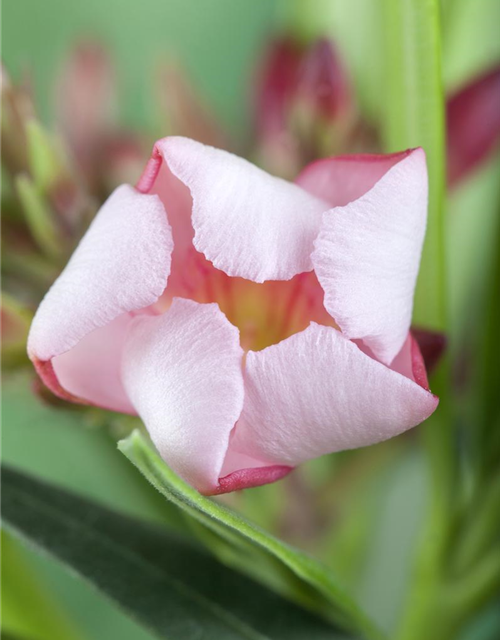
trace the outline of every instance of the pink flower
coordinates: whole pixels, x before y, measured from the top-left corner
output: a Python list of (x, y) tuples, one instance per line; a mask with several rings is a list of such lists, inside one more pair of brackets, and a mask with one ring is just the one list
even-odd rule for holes
[(308, 166), (294, 184), (271, 176), (241, 158), (185, 138), (173, 137), (158, 141), (136, 189), (123, 184), (108, 198), (67, 266), (41, 304), (32, 326), (27, 350), (44, 382), (57, 394), (67, 399), (140, 415), (163, 458), (180, 475), (205, 494), (221, 493), (277, 480), (303, 461), (334, 451), (367, 445), (395, 436), (428, 418), (439, 402), (428, 389), (425, 368), (417, 344), (409, 333), (414, 289), (426, 223), (427, 179), (424, 153), (421, 148), (387, 156), (355, 156), (323, 159)]

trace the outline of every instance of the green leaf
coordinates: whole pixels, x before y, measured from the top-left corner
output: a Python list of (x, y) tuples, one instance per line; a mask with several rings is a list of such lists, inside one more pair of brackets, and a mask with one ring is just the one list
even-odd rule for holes
[(445, 181), (445, 149), (444, 96), (441, 69), (441, 42), (439, 12), (439, 0), (384, 0), (384, 37), (386, 57), (385, 66), (386, 78), (383, 117), (383, 131), (386, 150), (390, 152), (412, 147), (422, 146), (426, 153), (429, 176), (429, 212), (426, 236), (415, 297), (414, 323), (436, 330), (445, 330), (446, 308), (443, 202)]
[(134, 431), (128, 438), (119, 442), (119, 448), (147, 479), (155, 487), (169, 500), (190, 516), (197, 525), (198, 530), (221, 559), (261, 580), (265, 580), (274, 588), (321, 614), (350, 632), (361, 633), (365, 637), (375, 638), (380, 637), (372, 624), (340, 587), (326, 568), (309, 556), (283, 543), (217, 502), (203, 496), (177, 476), (148, 444), (138, 431)]
[(223, 640), (236, 639), (259, 640), (321, 640), (346, 638), (327, 623), (216, 561), (201, 549), (153, 525), (121, 515), (77, 496), (8, 468), (2, 470), (4, 523), (12, 533), (58, 559), (113, 600), (157, 635), (172, 640)]
[(183, 519), (174, 507), (168, 509), (160, 495), (144, 482), (138, 482), (137, 474), (116, 450), (116, 441), (107, 431), (118, 417), (108, 412), (104, 417), (107, 423), (99, 429), (92, 424), (93, 410), (77, 408), (69, 404), (54, 406), (41, 400), (33, 390), (35, 374), (27, 370), (4, 375), (2, 393), (2, 462), (79, 493), (137, 517), (158, 520), (178, 529), (187, 530)]
[(49, 206), (45, 197), (30, 178), (25, 174), (18, 174), (15, 179), (15, 185), (23, 210), (27, 223), (33, 238), (42, 252), (52, 259), (57, 260), (62, 256), (62, 244), (59, 236), (59, 232), (55, 223)]
[(43, 193), (49, 192), (51, 188), (55, 186), (57, 182), (64, 174), (64, 165), (60, 150), (50, 134), (44, 128), (37, 120), (31, 118), (26, 125), (26, 132), (29, 156), (30, 168), (34, 183), (39, 190)]
[(1, 536), (2, 557), (1, 576), (2, 581), (1, 600), (2, 622), (2, 638), (7, 631), (13, 636), (35, 640), (82, 640), (82, 636), (73, 628), (59, 604), (45, 588), (43, 582), (37, 579), (23, 555), (23, 551), (15, 540), (2, 531)]

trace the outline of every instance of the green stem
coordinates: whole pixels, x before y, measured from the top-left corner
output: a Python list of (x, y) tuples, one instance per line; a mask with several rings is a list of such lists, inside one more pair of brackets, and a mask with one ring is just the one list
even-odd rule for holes
[(480, 561), (484, 554), (488, 552), (494, 544), (500, 532), (500, 525), (497, 517), (500, 512), (500, 472), (496, 477), (492, 478), (487, 485), (472, 498), (464, 516), (466, 520), (465, 525), (468, 525), (460, 539), (456, 550), (454, 567), (457, 574), (463, 574)]

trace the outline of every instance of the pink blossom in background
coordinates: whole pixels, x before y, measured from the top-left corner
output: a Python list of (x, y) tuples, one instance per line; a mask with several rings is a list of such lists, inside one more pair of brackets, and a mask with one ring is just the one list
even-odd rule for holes
[(186, 138), (172, 137), (159, 140), (136, 188), (122, 184), (104, 204), (64, 271), (41, 303), (31, 329), (28, 351), (41, 377), (62, 398), (141, 416), (161, 456), (177, 473), (206, 495), (220, 493), (276, 481), (301, 462), (330, 452), (368, 445), (394, 436), (425, 420), (435, 409), (439, 400), (430, 392), (420, 350), (409, 332), (414, 290), (426, 224), (427, 180), (425, 156), (421, 148), (391, 155), (330, 157), (307, 166), (294, 184), (270, 175), (241, 158)]

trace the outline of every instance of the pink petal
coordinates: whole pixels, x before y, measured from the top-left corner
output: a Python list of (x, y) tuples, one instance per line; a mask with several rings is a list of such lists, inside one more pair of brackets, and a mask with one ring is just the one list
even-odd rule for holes
[[(194, 232), (193, 245), (217, 268), (232, 276), (238, 276), (257, 282), (269, 280), (287, 280), (299, 273), (312, 270), (311, 254), (321, 221), (321, 214), (328, 208), (327, 204), (312, 196), (296, 185), (270, 175), (245, 160), (227, 152), (206, 146), (186, 138), (170, 137), (157, 142), (151, 160), (138, 184), (138, 189), (144, 192), (151, 191), (159, 174), (162, 157), (168, 165), (171, 172), (190, 189), (193, 200), (192, 221)], [(168, 212), (168, 200), (164, 201)]]
[(293, 471), (293, 467), (285, 465), (273, 465), (269, 466), (264, 466), (256, 468), (244, 468), (220, 478), (216, 490), (209, 493), (209, 495), (214, 495), (227, 493), (248, 488), (253, 488), (278, 481)]
[[(418, 342), (410, 332), (401, 349), (392, 362), (390, 368), (413, 381), (426, 390), (430, 390), (427, 376), (426, 364)], [(359, 347), (361, 351), (373, 359), (378, 360), (368, 346), (361, 340), (352, 341)]]
[(300, 173), (295, 182), (310, 193), (327, 202), (333, 207), (344, 206), (359, 198), (367, 192), (387, 173), (389, 169), (409, 155), (412, 151), (407, 151), (391, 154), (357, 154), (324, 158), (311, 163)]
[(318, 279), (325, 292), (325, 307), (347, 337), (363, 339), (379, 360), (389, 364), (400, 350), (408, 334), (412, 315), (413, 297), (426, 225), (427, 199), (427, 177), (424, 151), (418, 149), (400, 156), (399, 161), (388, 170), (368, 192), (345, 206), (332, 209), (324, 214), (321, 230), (316, 240), (312, 259)]
[(389, 368), (365, 354), (337, 330), (312, 323), (306, 330), (259, 352), (248, 352), (245, 371), (245, 403), (232, 443), (234, 449), (253, 457), (284, 465), (294, 465), (327, 453), (373, 444), (399, 434), (425, 420), (436, 408), (438, 399), (414, 381)]
[(220, 474), (219, 482), (217, 488), (210, 494), (221, 494), (243, 489), (261, 486), (267, 484), (278, 481), (293, 471), (293, 467), (286, 465), (275, 465), (239, 452), (234, 449), (232, 445), (234, 439), (235, 431), (233, 430), (230, 437), (228, 448)]
[(201, 304), (176, 297), (169, 310), (161, 316), (137, 316), (133, 321), (123, 355), (122, 366), (122, 379), (131, 401), (138, 413), (144, 421), (153, 441), (164, 459), (180, 475), (204, 494), (217, 492), (220, 473), (226, 454), (230, 433), (240, 415), (243, 403), (242, 350), (239, 344), (239, 331), (229, 323), (216, 304)]
[(134, 414), (135, 410), (131, 404), (123, 387), (120, 368), (121, 355), (128, 329), (133, 317), (128, 314), (122, 314), (108, 324), (86, 335), (70, 350), (55, 357), (51, 362), (58, 384), (71, 396), (66, 398), (71, 400), (76, 398), (101, 407), (121, 412)]
[[(89, 353), (85, 353), (85, 348), (73, 349), (84, 337), (108, 324), (123, 314), (141, 309), (154, 303), (165, 289), (170, 269), (170, 258), (173, 246), (171, 232), (162, 203), (157, 196), (146, 196), (125, 185), (117, 189), (102, 207), (65, 269), (44, 298), (33, 321), (28, 342), (28, 352), (45, 382), (54, 392), (68, 399), (68, 389), (62, 388), (50, 361), (57, 356), (68, 353), (60, 362), (60, 371), (72, 369), (70, 387), (77, 390), (79, 383), (74, 376), (78, 374), (80, 360), (83, 378), (88, 375)], [(90, 338), (95, 355), (94, 372), (112, 367), (110, 361), (103, 365), (103, 361), (118, 351), (109, 343), (108, 333)], [(102, 403), (113, 408), (121, 408), (127, 400), (122, 398), (118, 404)], [(84, 400), (101, 403), (103, 394), (99, 394), (99, 399), (83, 396)], [(82, 380), (83, 387), (88, 388), (88, 381)], [(99, 344), (106, 346), (104, 350), (95, 346)], [(76, 358), (75, 362), (69, 362), (72, 357)]]

